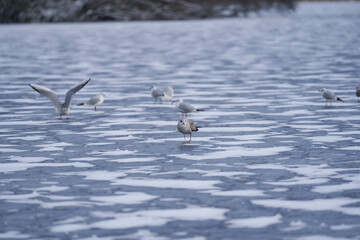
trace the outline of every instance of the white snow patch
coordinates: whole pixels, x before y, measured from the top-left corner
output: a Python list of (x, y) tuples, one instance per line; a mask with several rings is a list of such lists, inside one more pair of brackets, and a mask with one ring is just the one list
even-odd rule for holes
[(340, 198), (332, 198), (330, 199), (325, 199), (303, 200), (280, 200), (276, 199), (254, 200), (250, 201), (254, 204), (259, 205), (266, 207), (277, 208), (295, 209), (297, 210), (314, 211), (335, 211), (350, 215), (360, 215), (360, 208), (354, 207), (342, 207), (345, 205), (353, 203), (360, 202), (360, 199)]
[(101, 202), (105, 205), (126, 204), (140, 204), (157, 198), (159, 197), (140, 192), (117, 192), (116, 195), (106, 196), (95, 196), (90, 198), (90, 200), (94, 201)]
[(267, 227), (271, 225), (276, 224), (281, 222), (282, 217), (280, 214), (276, 214), (278, 215), (272, 216), (257, 217), (249, 218), (235, 219), (227, 221), (228, 224), (230, 224), (229, 228), (262, 228)]
[(23, 234), (17, 231), (10, 231), (6, 232), (0, 233), (0, 239), (26, 239), (24, 238), (29, 239), (30, 237), (30, 236), (26, 234)]
[(212, 190), (208, 191), (204, 191), (205, 193), (209, 193), (214, 196), (228, 196), (247, 197), (261, 197), (266, 196), (268, 195), (264, 194), (264, 191), (253, 189), (247, 189), (245, 190), (234, 190), (222, 191)]
[(298, 221), (291, 221), (289, 226), (280, 230), (287, 232), (292, 231), (296, 231), (304, 228), (305, 226), (306, 228), (306, 224), (300, 220)]
[(170, 155), (168, 156), (173, 156), (179, 158), (189, 160), (201, 160), (218, 159), (222, 159), (234, 157), (251, 156), (269, 156), (276, 155), (283, 152), (287, 152), (292, 150), (292, 147), (284, 146), (279, 147), (259, 148), (250, 148), (234, 147), (230, 147), (225, 150), (218, 151), (207, 153), (202, 155), (198, 155), (180, 154), (176, 154)]
[(216, 184), (220, 184), (221, 182), (220, 181), (212, 180), (197, 180), (175, 179), (164, 179), (142, 178), (128, 178), (126, 179), (121, 179), (113, 181), (112, 185), (120, 185), (137, 186), (148, 187), (159, 188), (182, 189), (190, 189), (194, 190), (211, 189), (216, 189), (215, 183)]

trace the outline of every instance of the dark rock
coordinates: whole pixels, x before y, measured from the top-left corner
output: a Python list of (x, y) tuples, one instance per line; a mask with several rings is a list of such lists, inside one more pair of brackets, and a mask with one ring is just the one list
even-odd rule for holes
[(123, 0), (121, 1), (111, 0), (35, 0), (31, 1), (25, 0), (0, 0), (0, 23), (33, 22), (62, 22), (113, 21), (152, 20), (171, 20), (194, 19), (217, 18), (227, 17), (246, 16), (250, 12), (256, 12), (273, 8), (282, 11), (295, 9), (295, 4), (293, 0), (192, 0)]

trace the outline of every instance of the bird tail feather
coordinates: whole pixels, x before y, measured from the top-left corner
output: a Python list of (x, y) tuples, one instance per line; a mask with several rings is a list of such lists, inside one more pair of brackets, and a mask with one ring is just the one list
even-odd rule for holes
[(196, 109), (196, 111), (205, 111), (202, 109)]
[(336, 100), (339, 101), (344, 101), (340, 98), (338, 96)]
[(77, 106), (83, 106), (85, 104), (83, 103), (79, 103), (81, 104), (77, 104)]

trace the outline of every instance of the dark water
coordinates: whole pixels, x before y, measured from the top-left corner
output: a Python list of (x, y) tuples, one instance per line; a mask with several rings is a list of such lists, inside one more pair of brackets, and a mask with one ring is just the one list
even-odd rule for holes
[[(355, 88), (360, 82), (360, 2), (330, 3), (300, 4), (298, 13), (282, 16), (271, 14), (244, 19), (168, 22), (0, 25), (0, 99), (0, 239), (7, 239), (246, 239), (360, 239), (360, 104), (355, 97)], [(175, 97), (207, 111), (188, 115), (202, 128), (194, 134), (192, 144), (182, 145), (183, 136), (175, 130), (181, 116), (171, 104), (153, 104), (148, 88), (155, 83), (162, 88), (172, 85), (175, 90)], [(59, 120), (51, 103), (30, 88), (28, 82), (43, 85), (57, 92), (62, 101), (69, 87), (89, 77), (93, 78), (89, 84), (74, 96), (69, 120)], [(75, 105), (100, 92), (106, 93), (105, 102), (96, 111)], [(329, 89), (345, 100), (327, 108), (319, 92), (320, 87)]]

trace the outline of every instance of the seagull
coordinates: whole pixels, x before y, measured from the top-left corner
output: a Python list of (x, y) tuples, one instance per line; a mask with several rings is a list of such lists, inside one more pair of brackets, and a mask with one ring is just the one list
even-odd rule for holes
[(102, 93), (99, 93), (99, 94), (91, 98), (87, 101), (76, 105), (79, 106), (94, 106), (94, 111), (97, 111), (96, 106), (97, 108), (97, 106), (102, 104), (104, 100), (104, 96), (106, 96)]
[(174, 89), (170, 86), (168, 87), (164, 90), (164, 94), (163, 99), (166, 100), (171, 101), (172, 98), (174, 94)]
[(191, 104), (184, 103), (182, 99), (178, 99), (176, 102), (176, 107), (178, 110), (178, 111), (182, 113), (182, 117), (184, 117), (184, 113), (186, 118), (187, 117), (187, 113), (202, 111), (205, 111), (202, 109), (198, 109), (190, 105)]
[(154, 103), (156, 103), (157, 99), (160, 98), (161, 100), (161, 97), (164, 97), (164, 92), (160, 89), (159, 89), (154, 85), (152, 85), (151, 89), (150, 87), (151, 93), (151, 95), (154, 99)]
[[(180, 133), (184, 134), (184, 143), (191, 143), (191, 139), (192, 133), (198, 131), (198, 128), (202, 128), (200, 126), (196, 126), (192, 120), (190, 119), (180, 119), (177, 125), (177, 129)], [(186, 134), (190, 134), (190, 140), (188, 141), (186, 141), (185, 133)]]
[(339, 101), (344, 101), (338, 97), (332, 92), (328, 90), (327, 90), (324, 88), (323, 88), (319, 90), (321, 92), (323, 97), (326, 101), (326, 105), (327, 107), (327, 102), (330, 101), (330, 106), (332, 106), (332, 101), (336, 100)]
[(84, 81), (73, 87), (66, 93), (65, 102), (61, 104), (58, 98), (58, 97), (54, 91), (48, 88), (35, 84), (29, 84), (33, 89), (42, 95), (48, 98), (53, 104), (56, 110), (56, 112), (60, 115), (60, 119), (62, 119), (62, 116), (65, 115), (67, 116), (67, 120), (69, 118), (70, 108), (71, 99), (73, 95), (84, 87), (90, 80), (90, 77), (88, 80)]
[(358, 101), (359, 101), (360, 93), (360, 86), (359, 84), (356, 88), (356, 96), (358, 97)]

